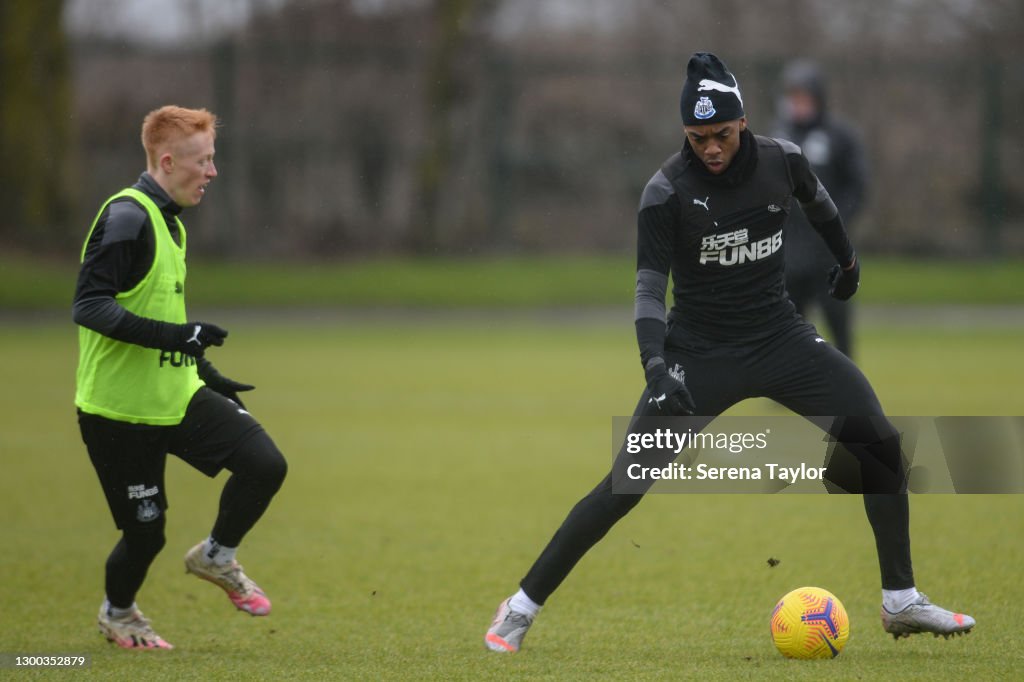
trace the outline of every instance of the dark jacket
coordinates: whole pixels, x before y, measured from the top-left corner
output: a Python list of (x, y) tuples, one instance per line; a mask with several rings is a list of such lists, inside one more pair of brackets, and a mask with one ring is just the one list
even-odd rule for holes
[[(808, 62), (797, 62), (788, 66), (783, 76), (783, 84), (787, 89), (798, 88), (811, 94), (817, 101), (819, 114), (816, 119), (799, 125), (786, 119), (784, 111), (774, 126), (772, 136), (789, 140), (800, 146), (813, 171), (827, 189), (849, 229), (864, 205), (867, 181), (867, 167), (863, 145), (857, 132), (850, 124), (833, 115), (828, 109), (826, 85), (820, 70)], [(815, 273), (827, 271), (835, 261), (798, 208), (792, 215), (787, 237), (785, 262), (788, 274), (796, 275), (813, 269)]]

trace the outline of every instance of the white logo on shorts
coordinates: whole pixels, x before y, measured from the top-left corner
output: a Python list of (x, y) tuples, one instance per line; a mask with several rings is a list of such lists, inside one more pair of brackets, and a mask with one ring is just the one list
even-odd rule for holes
[(142, 499), (154, 496), (158, 494), (159, 490), (157, 485), (147, 489), (143, 483), (139, 485), (129, 485), (127, 489), (128, 493), (128, 499)]

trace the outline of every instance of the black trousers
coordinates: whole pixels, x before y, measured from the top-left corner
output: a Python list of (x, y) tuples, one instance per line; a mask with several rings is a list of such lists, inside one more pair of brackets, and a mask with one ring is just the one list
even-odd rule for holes
[[(864, 504), (875, 538), (884, 589), (901, 589), (914, 586), (909, 537), (909, 511), (898, 432), (890, 425), (869, 382), (850, 359), (820, 338), (813, 326), (796, 319), (764, 342), (738, 347), (721, 346), (711, 349), (688, 338), (683, 331), (670, 328), (666, 343), (666, 362), (670, 368), (677, 364), (685, 371), (685, 381), (695, 401), (698, 414), (714, 417), (745, 398), (767, 396), (803, 416), (845, 416), (831, 421), (831, 433), (859, 459), (865, 480)], [(576, 504), (520, 584), (530, 598), (542, 605), (573, 569), (582, 556), (640, 501), (644, 493), (614, 494), (610, 472), (595, 488)], [(633, 416), (654, 416), (658, 414), (644, 390)], [(616, 465), (629, 456), (621, 449)], [(882, 477), (876, 475), (879, 470), (889, 474)]]

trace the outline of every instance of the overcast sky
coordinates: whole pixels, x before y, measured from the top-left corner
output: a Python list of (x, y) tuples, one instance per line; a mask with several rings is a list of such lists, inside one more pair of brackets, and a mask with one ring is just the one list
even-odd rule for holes
[[(74, 36), (100, 36), (135, 42), (153, 42), (163, 44), (181, 44), (204, 42), (242, 26), (255, 11), (276, 9), (287, 3), (348, 2), (358, 11), (369, 13), (422, 4), (431, 0), (67, 0), (65, 11), (66, 26)], [(582, 28), (599, 31), (609, 31), (620, 25), (636, 9), (632, 0), (503, 0), (495, 16), (494, 30), (499, 36), (508, 37), (535, 30), (539, 26), (555, 30)], [(893, 20), (878, 26), (878, 30), (906, 30), (898, 20), (905, 9), (938, 7), (928, 29), (957, 33), (964, 22), (985, 24), (985, 12), (979, 11), (987, 5), (974, 0), (864, 0), (873, 3)], [(843, 23), (857, 6), (835, 0), (822, 0), (823, 6), (830, 8), (832, 23)]]
[[(153, 42), (164, 44), (203, 42), (243, 25), (253, 13), (262, 9), (275, 9), (288, 2), (301, 3), (311, 0), (67, 0), (65, 15), (66, 26), (74, 36), (95, 35), (137, 42)], [(498, 33), (507, 36), (540, 25), (557, 30), (585, 25), (596, 29), (610, 29), (631, 9), (627, 0), (506, 0), (496, 14), (495, 27)], [(349, 0), (354, 8), (367, 13), (409, 5), (423, 4), (424, 0)]]
[(201, 42), (243, 25), (255, 10), (261, 7), (273, 7), (285, 4), (286, 0), (67, 0), (65, 11), (66, 26), (73, 35), (97, 35), (109, 38), (120, 38), (134, 42), (180, 43)]

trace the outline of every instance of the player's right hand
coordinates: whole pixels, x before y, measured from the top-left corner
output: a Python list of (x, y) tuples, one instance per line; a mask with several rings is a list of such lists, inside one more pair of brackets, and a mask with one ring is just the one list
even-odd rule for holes
[(211, 346), (222, 346), (228, 334), (227, 330), (212, 324), (198, 321), (176, 326), (176, 337), (174, 347), (168, 350), (178, 351), (196, 357), (202, 357), (206, 349)]
[(684, 383), (670, 374), (664, 361), (658, 358), (661, 362), (651, 362), (645, 371), (649, 398), (648, 403), (654, 405), (663, 414), (667, 416), (682, 416), (695, 414), (696, 406), (690, 393)]

